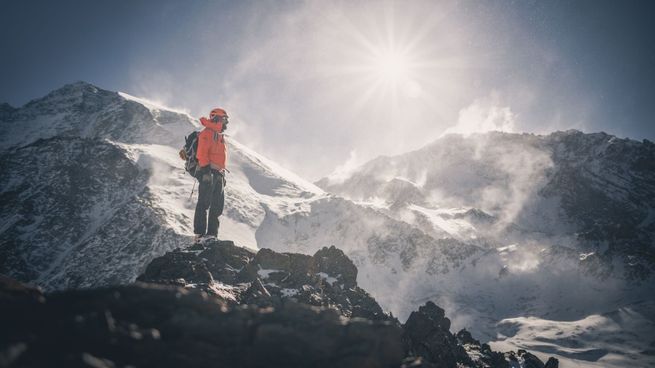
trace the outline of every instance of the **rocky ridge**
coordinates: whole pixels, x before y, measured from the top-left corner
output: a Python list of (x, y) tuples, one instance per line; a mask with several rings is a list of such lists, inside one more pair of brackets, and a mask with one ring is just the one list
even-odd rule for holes
[(4, 327), (0, 333), (0, 367), (64, 366), (123, 367), (131, 366), (248, 367), (304, 366), (313, 367), (558, 367), (555, 359), (544, 365), (538, 358), (526, 352), (504, 354), (495, 352), (463, 330), (454, 335), (450, 331), (450, 321), (443, 310), (430, 301), (413, 313), (405, 324), (385, 313), (373, 298), (356, 284), (357, 268), (342, 251), (334, 247), (322, 248), (312, 256), (261, 249), (256, 253), (226, 241), (211, 241), (169, 252), (151, 262), (135, 284), (84, 290), (71, 290), (47, 294), (5, 277), (0, 278), (0, 322)]

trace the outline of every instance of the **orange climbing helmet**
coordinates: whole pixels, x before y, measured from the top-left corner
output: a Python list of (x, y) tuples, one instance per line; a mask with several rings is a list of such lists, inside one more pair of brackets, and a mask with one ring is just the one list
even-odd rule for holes
[(210, 120), (212, 119), (216, 116), (223, 117), (227, 117), (227, 114), (225, 110), (221, 108), (214, 108), (210, 113)]

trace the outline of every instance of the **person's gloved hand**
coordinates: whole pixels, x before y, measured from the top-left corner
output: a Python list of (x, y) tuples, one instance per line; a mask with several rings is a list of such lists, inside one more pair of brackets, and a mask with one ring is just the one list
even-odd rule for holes
[(183, 149), (182, 149), (179, 151), (179, 155), (181, 159), (186, 161), (187, 159), (187, 155), (185, 150)]
[(226, 183), (226, 173), (227, 171), (224, 167), (223, 169), (219, 169), (219, 171), (218, 171), (221, 176), (222, 180), (223, 188), (225, 187)]
[(203, 167), (199, 167), (196, 171), (196, 178), (201, 181), (210, 182), (212, 181), (211, 174), (210, 165), (207, 165)]

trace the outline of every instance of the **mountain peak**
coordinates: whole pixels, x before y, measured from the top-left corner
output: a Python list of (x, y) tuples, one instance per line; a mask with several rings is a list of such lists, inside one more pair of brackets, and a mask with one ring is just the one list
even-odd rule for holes
[(82, 81), (72, 82), (50, 92), (44, 96), (30, 101), (21, 108), (24, 109), (56, 110), (66, 106), (82, 104), (88, 96), (93, 96), (97, 98), (111, 98), (117, 96), (117, 93), (102, 89), (90, 83)]
[(53, 91), (55, 93), (59, 91), (61, 92), (70, 91), (77, 91), (81, 90), (85, 91), (96, 92), (103, 89), (95, 85), (85, 81), (77, 81), (65, 84), (65, 85)]
[(144, 102), (135, 98), (128, 99), (117, 92), (103, 89), (85, 81), (78, 81), (64, 85), (40, 98), (34, 99), (17, 110), (5, 105), (0, 108), (0, 120), (6, 123), (5, 135), (0, 141), (0, 146), (20, 146), (40, 138), (47, 138), (58, 135), (75, 136), (105, 139), (125, 143), (150, 143), (165, 144), (179, 141), (189, 130), (194, 129), (193, 118), (185, 114), (168, 110), (162, 107), (156, 109)]
[(61, 87), (54, 90), (47, 94), (45, 97), (52, 95), (62, 95), (80, 93), (97, 93), (101, 91), (104, 92), (109, 92), (98, 87), (90, 83), (83, 81), (77, 81), (65, 84)]

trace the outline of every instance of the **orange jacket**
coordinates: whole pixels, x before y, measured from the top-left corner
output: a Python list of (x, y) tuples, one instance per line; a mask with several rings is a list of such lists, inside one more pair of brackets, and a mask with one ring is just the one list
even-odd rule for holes
[(223, 134), (221, 133), (222, 127), (222, 122), (215, 123), (203, 117), (200, 120), (205, 129), (200, 132), (198, 140), (197, 158), (200, 168), (210, 164), (212, 168), (221, 170), (226, 168), (227, 154), (227, 146)]

